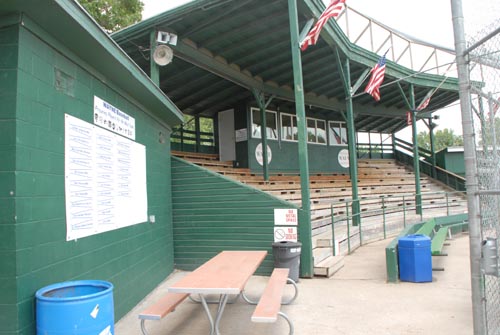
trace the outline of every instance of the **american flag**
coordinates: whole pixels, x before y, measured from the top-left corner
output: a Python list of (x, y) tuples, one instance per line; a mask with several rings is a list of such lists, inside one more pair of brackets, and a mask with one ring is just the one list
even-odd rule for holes
[(419, 111), (423, 110), (424, 109), (428, 106), (430, 102), (431, 96), (430, 96), (420, 104), (416, 110)]
[(379, 89), (384, 79), (385, 74), (386, 62), (386, 57), (387, 51), (380, 59), (378, 63), (372, 68), (371, 72), (371, 76), (367, 86), (364, 91), (372, 96), (376, 101), (380, 101), (380, 94)]
[(305, 51), (309, 45), (315, 45), (319, 37), (320, 32), (325, 23), (332, 17), (337, 17), (342, 11), (344, 7), (345, 0), (332, 0), (330, 4), (321, 15), (316, 23), (313, 27), (308, 34), (300, 44), (301, 51)]

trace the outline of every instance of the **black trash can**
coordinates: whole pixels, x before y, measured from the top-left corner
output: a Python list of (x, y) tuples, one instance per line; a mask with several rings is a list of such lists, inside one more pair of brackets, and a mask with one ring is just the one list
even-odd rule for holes
[(286, 268), (290, 269), (289, 278), (298, 283), (299, 277), (300, 260), (301, 250), (301, 242), (283, 241), (280, 242), (276, 242), (272, 244), (273, 247), (274, 265), (275, 268)]

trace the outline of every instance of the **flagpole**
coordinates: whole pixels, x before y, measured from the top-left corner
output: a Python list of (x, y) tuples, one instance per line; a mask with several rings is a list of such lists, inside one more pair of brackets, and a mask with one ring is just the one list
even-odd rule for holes
[(296, 0), (288, 0), (289, 20), (290, 24), (291, 46), (292, 59), (293, 63), (294, 87), (296, 112), (298, 132), (298, 143), (301, 189), (302, 208), (299, 219), (299, 235), (302, 248), (300, 259), (300, 269), (301, 277), (305, 277), (312, 278), (313, 274), (312, 235), (309, 181), (308, 152), (307, 143), (307, 134), (305, 108), (301, 58), (301, 51), (299, 47), (298, 13)]

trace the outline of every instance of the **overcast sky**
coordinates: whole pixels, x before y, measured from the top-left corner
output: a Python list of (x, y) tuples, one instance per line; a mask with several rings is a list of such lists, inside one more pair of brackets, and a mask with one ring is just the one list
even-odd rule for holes
[[(453, 25), (451, 11), (451, 0), (421, 0), (417, 1), (399, 0), (347, 0), (348, 5), (359, 12), (403, 33), (424, 41), (449, 48), (454, 50)], [(476, 32), (483, 26), (499, 18), (500, 7), (497, 0), (462, 0), (465, 21), (466, 35), (476, 36)], [(143, 20), (167, 10), (175, 8), (192, 0), (170, 0), (166, 1), (150, 0), (142, 0), (144, 4)], [(459, 106), (445, 109), (439, 112), (441, 119), (438, 123), (438, 129), (452, 128), (456, 134), (462, 134), (461, 120)], [(425, 126), (419, 124), (419, 131), (427, 130)]]

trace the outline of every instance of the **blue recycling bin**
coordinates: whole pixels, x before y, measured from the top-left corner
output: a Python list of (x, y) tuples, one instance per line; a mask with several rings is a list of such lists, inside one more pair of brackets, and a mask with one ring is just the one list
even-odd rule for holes
[(36, 292), (36, 305), (37, 335), (114, 335), (114, 315), (113, 292), (113, 285), (109, 282), (97, 280), (82, 280), (80, 281), (72, 281), (54, 284), (40, 289)]
[(401, 282), (402, 281), (415, 282), (432, 282), (432, 265), (431, 244), (431, 240), (428, 236), (420, 234), (406, 235), (398, 240), (398, 246), (399, 272)]

